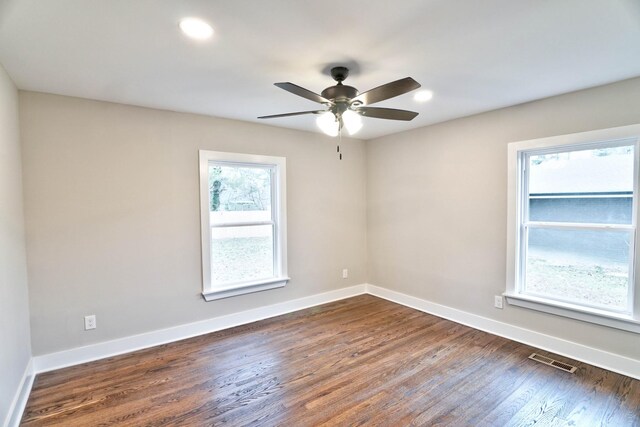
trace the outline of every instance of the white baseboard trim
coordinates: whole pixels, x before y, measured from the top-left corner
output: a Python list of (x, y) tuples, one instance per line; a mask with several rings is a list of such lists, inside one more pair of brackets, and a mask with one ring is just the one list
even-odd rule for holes
[(4, 427), (18, 427), (19, 425), (31, 391), (35, 377), (33, 358), (30, 359), (26, 367), (7, 414), (3, 424)]
[(394, 302), (477, 329), (515, 341), (538, 348), (634, 378), (640, 379), (640, 361), (611, 353), (569, 341), (498, 321), (435, 303), (395, 291), (373, 285), (365, 284), (366, 293)]
[(381, 298), (480, 330), (625, 375), (640, 380), (640, 361), (501, 322), (370, 284), (362, 284), (254, 309), (169, 328), (34, 357), (29, 362), (3, 427), (18, 427), (36, 374), (97, 360), (205, 334), (289, 313), (327, 303), (367, 293)]
[(262, 307), (196, 322), (99, 343), (34, 357), (35, 372), (40, 373), (80, 364), (172, 342), (229, 328), (289, 313), (303, 309), (366, 293), (366, 286), (362, 284)]
[[(172, 342), (245, 324), (366, 293), (462, 324), (477, 329), (596, 366), (640, 380), (640, 361), (498, 321), (435, 303), (412, 296), (370, 284), (362, 284), (254, 309), (160, 330), (145, 333), (34, 357), (28, 368), (29, 376), (26, 371), (20, 393), (26, 388), (30, 390), (35, 374), (80, 364)], [(19, 407), (17, 394), (15, 408)]]

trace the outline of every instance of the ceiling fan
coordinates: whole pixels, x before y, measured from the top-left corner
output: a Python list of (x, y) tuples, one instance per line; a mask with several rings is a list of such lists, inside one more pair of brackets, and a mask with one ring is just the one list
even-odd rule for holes
[(360, 116), (383, 119), (410, 121), (419, 114), (416, 112), (396, 109), (369, 107), (369, 105), (398, 96), (419, 88), (420, 84), (410, 77), (403, 78), (377, 87), (368, 91), (361, 93), (354, 87), (345, 85), (341, 83), (348, 77), (349, 71), (346, 67), (339, 66), (331, 68), (331, 76), (338, 84), (324, 89), (320, 95), (289, 82), (275, 83), (276, 86), (294, 94), (326, 106), (327, 110), (313, 110), (272, 115), (257, 117), (261, 119), (267, 119), (310, 114), (318, 115), (317, 124), (325, 133), (331, 136), (337, 136), (343, 127), (353, 136), (362, 126)]

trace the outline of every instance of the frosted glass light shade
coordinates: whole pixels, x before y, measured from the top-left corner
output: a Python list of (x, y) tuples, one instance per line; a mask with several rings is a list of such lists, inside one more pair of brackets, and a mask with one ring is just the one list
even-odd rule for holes
[(332, 112), (325, 112), (318, 116), (316, 122), (319, 128), (326, 134), (333, 137), (337, 136), (339, 132), (339, 124), (335, 116)]
[(355, 112), (351, 110), (346, 110), (342, 115), (343, 123), (350, 135), (354, 135), (356, 133), (361, 129), (363, 125), (362, 123), (361, 116)]

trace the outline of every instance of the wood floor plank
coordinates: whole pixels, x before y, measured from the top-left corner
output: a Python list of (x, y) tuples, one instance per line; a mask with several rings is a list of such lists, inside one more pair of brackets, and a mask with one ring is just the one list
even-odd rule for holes
[[(565, 426), (640, 426), (640, 381), (554, 355), (368, 295), (364, 295), (230, 329), (98, 361), (38, 375), (22, 419), (23, 426), (145, 426), (274, 425), (313, 426), (355, 425), (504, 426), (508, 425)], [(579, 367), (573, 375), (527, 359), (533, 350)]]

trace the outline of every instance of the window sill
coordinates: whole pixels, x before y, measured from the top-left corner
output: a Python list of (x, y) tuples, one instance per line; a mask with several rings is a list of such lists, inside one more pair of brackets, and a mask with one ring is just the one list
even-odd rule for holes
[(640, 321), (626, 315), (612, 313), (600, 310), (582, 307), (567, 303), (546, 300), (541, 298), (525, 295), (505, 293), (508, 304), (575, 319), (632, 332), (636, 333), (640, 333)]
[(203, 297), (206, 301), (211, 301), (246, 294), (272, 289), (284, 287), (290, 279), (289, 277), (280, 277), (269, 279), (243, 283), (229, 287), (212, 289), (206, 291), (202, 293)]

